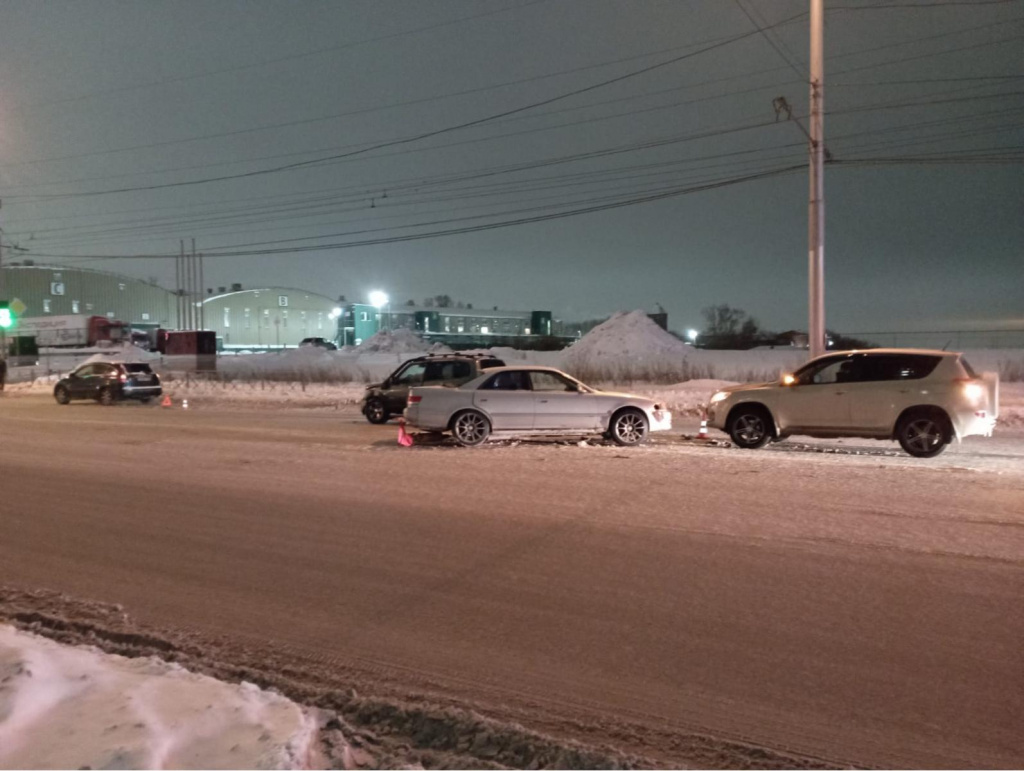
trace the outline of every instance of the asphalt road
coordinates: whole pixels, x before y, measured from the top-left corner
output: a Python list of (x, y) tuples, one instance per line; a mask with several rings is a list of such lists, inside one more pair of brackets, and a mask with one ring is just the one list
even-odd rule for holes
[(690, 759), (677, 737), (699, 734), (806, 754), (840, 764), (903, 767), (1022, 767), (1024, 757), (1024, 433), (971, 441), (932, 461), (911, 460), (886, 443), (792, 443), (756, 453), (689, 443), (672, 434), (645, 448), (519, 443), (480, 448), (396, 447), (394, 426), (373, 427), (346, 411), (169, 410), (135, 405), (57, 407), (45, 396), (0, 399), (0, 584), (51, 589), (121, 605), (143, 622), (266, 644), (420, 693), (444, 693), (499, 719), (514, 719), (540, 730), (608, 743), (679, 765)]

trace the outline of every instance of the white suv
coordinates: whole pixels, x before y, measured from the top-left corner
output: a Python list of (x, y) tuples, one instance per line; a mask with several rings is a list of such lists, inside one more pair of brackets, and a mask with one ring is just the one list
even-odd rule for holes
[(739, 448), (755, 449), (795, 434), (819, 437), (866, 437), (897, 440), (906, 452), (917, 457), (935, 457), (953, 440), (972, 435), (991, 436), (998, 414), (998, 375), (990, 372), (978, 377), (960, 353), (930, 350), (898, 349), (876, 349), (828, 354), (812, 360), (796, 371), (773, 383), (736, 386), (719, 391), (711, 397), (707, 410), (708, 425), (726, 431)]

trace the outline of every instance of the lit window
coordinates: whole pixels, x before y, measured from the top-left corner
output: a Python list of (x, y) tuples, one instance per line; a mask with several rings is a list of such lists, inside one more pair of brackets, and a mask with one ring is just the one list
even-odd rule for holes
[(300, 313), (300, 318), (302, 330), (306, 332), (308, 324), (307, 317), (307, 313), (304, 309)]
[(51, 309), (52, 303), (50, 299), (43, 299), (43, 309), (44, 313), (50, 313)]
[(150, 319), (150, 314), (148, 313), (143, 313), (142, 312), (141, 317), (143, 321), (149, 321)]
[(283, 309), (282, 314), (283, 327), (286, 328), (288, 327), (288, 311)]
[(368, 314), (366, 311), (362, 311), (360, 315), (361, 317), (360, 321), (368, 321)]
[(269, 310), (265, 309), (263, 312), (263, 326), (268, 329), (270, 325), (270, 319)]
[(319, 312), (318, 314), (317, 327), (318, 331), (323, 329), (323, 312)]
[(80, 312), (80, 302), (77, 300), (72, 300), (72, 313), (76, 314)]
[(251, 325), (250, 308), (244, 308), (244, 313), (245, 329), (251, 329)]
[(126, 284), (124, 283), (119, 283), (118, 288), (122, 291), (126, 289)]
[(489, 327), (485, 326), (481, 326), (480, 330), (482, 334), (488, 334), (489, 332)]
[(223, 324), (225, 328), (230, 327), (230, 307), (226, 307), (222, 310), (224, 311), (223, 316)]
[(112, 319), (116, 316), (115, 315), (113, 311), (108, 311), (106, 314), (107, 318)]
[(93, 303), (86, 303), (86, 309), (87, 311), (91, 311), (95, 308), (94, 307)]

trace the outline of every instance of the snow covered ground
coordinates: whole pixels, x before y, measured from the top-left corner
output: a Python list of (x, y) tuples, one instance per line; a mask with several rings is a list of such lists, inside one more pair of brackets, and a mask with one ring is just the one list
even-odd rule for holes
[(247, 683), (234, 686), (154, 658), (126, 658), (90, 648), (68, 646), (0, 624), (0, 768), (310, 768), (315, 762), (317, 720), (300, 706), (282, 696)]

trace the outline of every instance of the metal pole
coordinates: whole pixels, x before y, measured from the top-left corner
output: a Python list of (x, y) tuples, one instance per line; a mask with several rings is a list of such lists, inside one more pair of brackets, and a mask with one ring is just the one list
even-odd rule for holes
[(200, 318), (199, 329), (205, 329), (205, 300), (207, 295), (204, 278), (203, 254), (201, 252), (198, 257), (199, 261), (199, 272), (200, 296), (199, 300)]
[(191, 288), (189, 306), (190, 310), (190, 329), (194, 331), (197, 327), (196, 294), (196, 285), (197, 277), (196, 262), (195, 239), (191, 238), (191, 257), (189, 258), (190, 270), (190, 286)]
[(824, 183), (824, 123), (823, 119), (824, 83), (824, 0), (811, 0), (810, 21), (810, 144), (809, 243), (809, 321), (808, 330), (810, 354), (812, 358), (822, 354), (826, 351), (824, 278), (824, 208), (825, 204)]
[(183, 316), (183, 301), (182, 303), (184, 278), (183, 274), (184, 262), (184, 241), (180, 240), (180, 253), (176, 260), (176, 301), (177, 323), (177, 329), (181, 330), (185, 328)]

